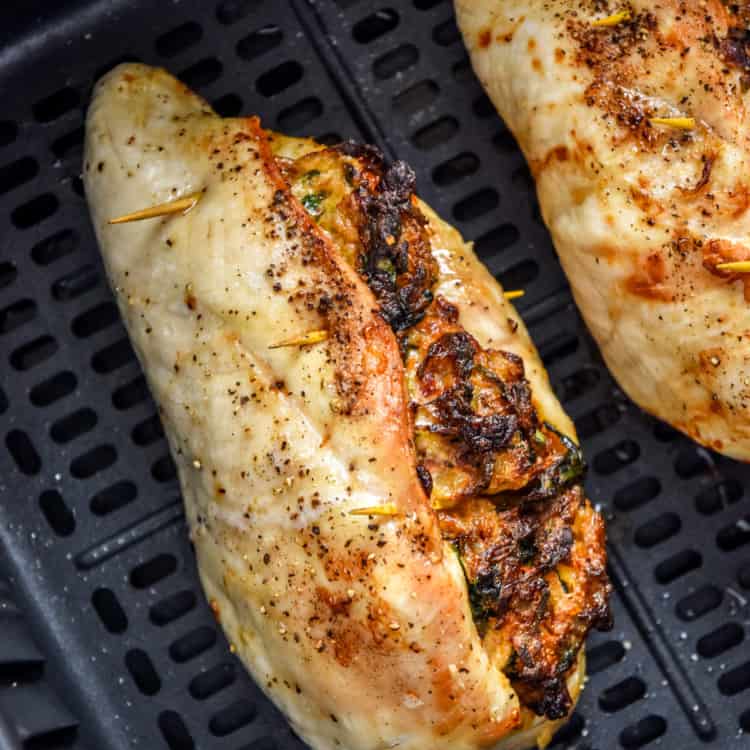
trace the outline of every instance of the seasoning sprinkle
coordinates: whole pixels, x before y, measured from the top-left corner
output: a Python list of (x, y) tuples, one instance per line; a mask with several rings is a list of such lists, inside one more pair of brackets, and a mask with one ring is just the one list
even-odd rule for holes
[(303, 346), (312, 345), (327, 340), (328, 336), (328, 330), (314, 330), (305, 334), (270, 345), (268, 348), (273, 349), (288, 347)]
[(114, 218), (109, 220), (108, 224), (119, 224), (143, 220), (161, 216), (175, 214), (179, 213), (183, 215), (187, 213), (198, 203), (204, 192), (199, 191), (178, 199), (153, 206)]

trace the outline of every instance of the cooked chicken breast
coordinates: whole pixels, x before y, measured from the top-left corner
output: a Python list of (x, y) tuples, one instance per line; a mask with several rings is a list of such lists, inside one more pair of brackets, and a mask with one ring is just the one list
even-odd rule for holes
[[(582, 643), (588, 628), (608, 624), (603, 525), (580, 488), (583, 465), (571, 423), (561, 410), (522, 323), (468, 246), (413, 195), (413, 173), (402, 162), (387, 167), (376, 150), (347, 143), (331, 149), (263, 131), (256, 118), (221, 119), (199, 98), (163, 70), (125, 64), (99, 82), (87, 117), (84, 173), (87, 196), (110, 282), (160, 412), (178, 472), (203, 586), (217, 617), (247, 668), (307, 742), (316, 749), (522, 748), (547, 741), (579, 695), (584, 674)], [(185, 213), (111, 226), (113, 216), (192, 195)]]
[(615, 377), (634, 402), (703, 444), (740, 460), (750, 460), (750, 277), (721, 264), (750, 259), (750, 194), (746, 175), (750, 153), (746, 108), (750, 102), (750, 11), (747, 3), (630, 0), (624, 3), (595, 0), (456, 0), (457, 17), (478, 76), (524, 152), (536, 181), (541, 208), (580, 309)]

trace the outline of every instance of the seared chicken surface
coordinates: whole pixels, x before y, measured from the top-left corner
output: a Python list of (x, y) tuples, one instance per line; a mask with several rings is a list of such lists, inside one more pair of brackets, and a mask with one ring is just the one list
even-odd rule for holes
[[(402, 163), (386, 166), (377, 150), (348, 143), (332, 148), (263, 131), (255, 118), (224, 120), (165, 71), (126, 64), (100, 81), (88, 115), (84, 172), (88, 199), (110, 281), (160, 411), (178, 470), (203, 586), (225, 631), (256, 680), (285, 712), (299, 734), (315, 748), (520, 748), (547, 741), (583, 686), (583, 638), (590, 627), (609, 624), (603, 525), (581, 491), (583, 463), (570, 420), (562, 413), (522, 323), (468, 245), (414, 196), (414, 173)], [(196, 193), (198, 202), (184, 214), (112, 227), (114, 216)]]
[(750, 461), (750, 274), (750, 267), (723, 265), (750, 260), (750, 189), (747, 178), (750, 144), (746, 110), (750, 100), (750, 5), (746, 2), (664, 0), (617, 3), (603, 0), (456, 0), (457, 16), (477, 74), (521, 146), (535, 178), (542, 211), (579, 306), (613, 374), (635, 402), (703, 444), (736, 458)]

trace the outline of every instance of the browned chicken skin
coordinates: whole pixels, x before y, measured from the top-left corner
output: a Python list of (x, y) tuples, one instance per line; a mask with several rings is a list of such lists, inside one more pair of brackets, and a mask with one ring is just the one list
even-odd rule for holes
[(624, 390), (640, 406), (704, 445), (739, 460), (750, 461), (750, 358), (747, 345), (750, 320), (750, 192), (747, 175), (750, 158), (750, 133), (747, 114), (750, 103), (750, 4), (728, 0), (455, 0), (457, 20), (478, 78), (522, 148), (536, 182), (542, 216), (548, 226), (577, 303), (609, 367)]

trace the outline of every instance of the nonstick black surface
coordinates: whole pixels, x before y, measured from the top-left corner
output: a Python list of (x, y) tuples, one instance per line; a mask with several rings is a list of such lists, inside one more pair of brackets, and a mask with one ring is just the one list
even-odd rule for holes
[(286, 750), (304, 747), (234, 659), (202, 596), (184, 524), (174, 469), (149, 395), (104, 280), (80, 182), (83, 115), (94, 79), (120, 60), (137, 60), (164, 65), (209, 99), (222, 114), (258, 113), (268, 127), (333, 140), (349, 137), (374, 143), (417, 168), (421, 195), (462, 230), (506, 288), (527, 290), (518, 305), (548, 366), (555, 389), (576, 422), (591, 465), (587, 489), (608, 517), (616, 623), (614, 632), (590, 638), (588, 687), (572, 721), (552, 747), (605, 750), (662, 746), (682, 750), (747, 747), (750, 728), (750, 650), (746, 644), (750, 591), (750, 469), (706, 451), (639, 411), (616, 389), (577, 315), (538, 210), (524, 160), (472, 74), (446, 0), (396, 0), (382, 5), (362, 0), (148, 0), (33, 2), (0, 6), (0, 672), (0, 749), (61, 749)]

